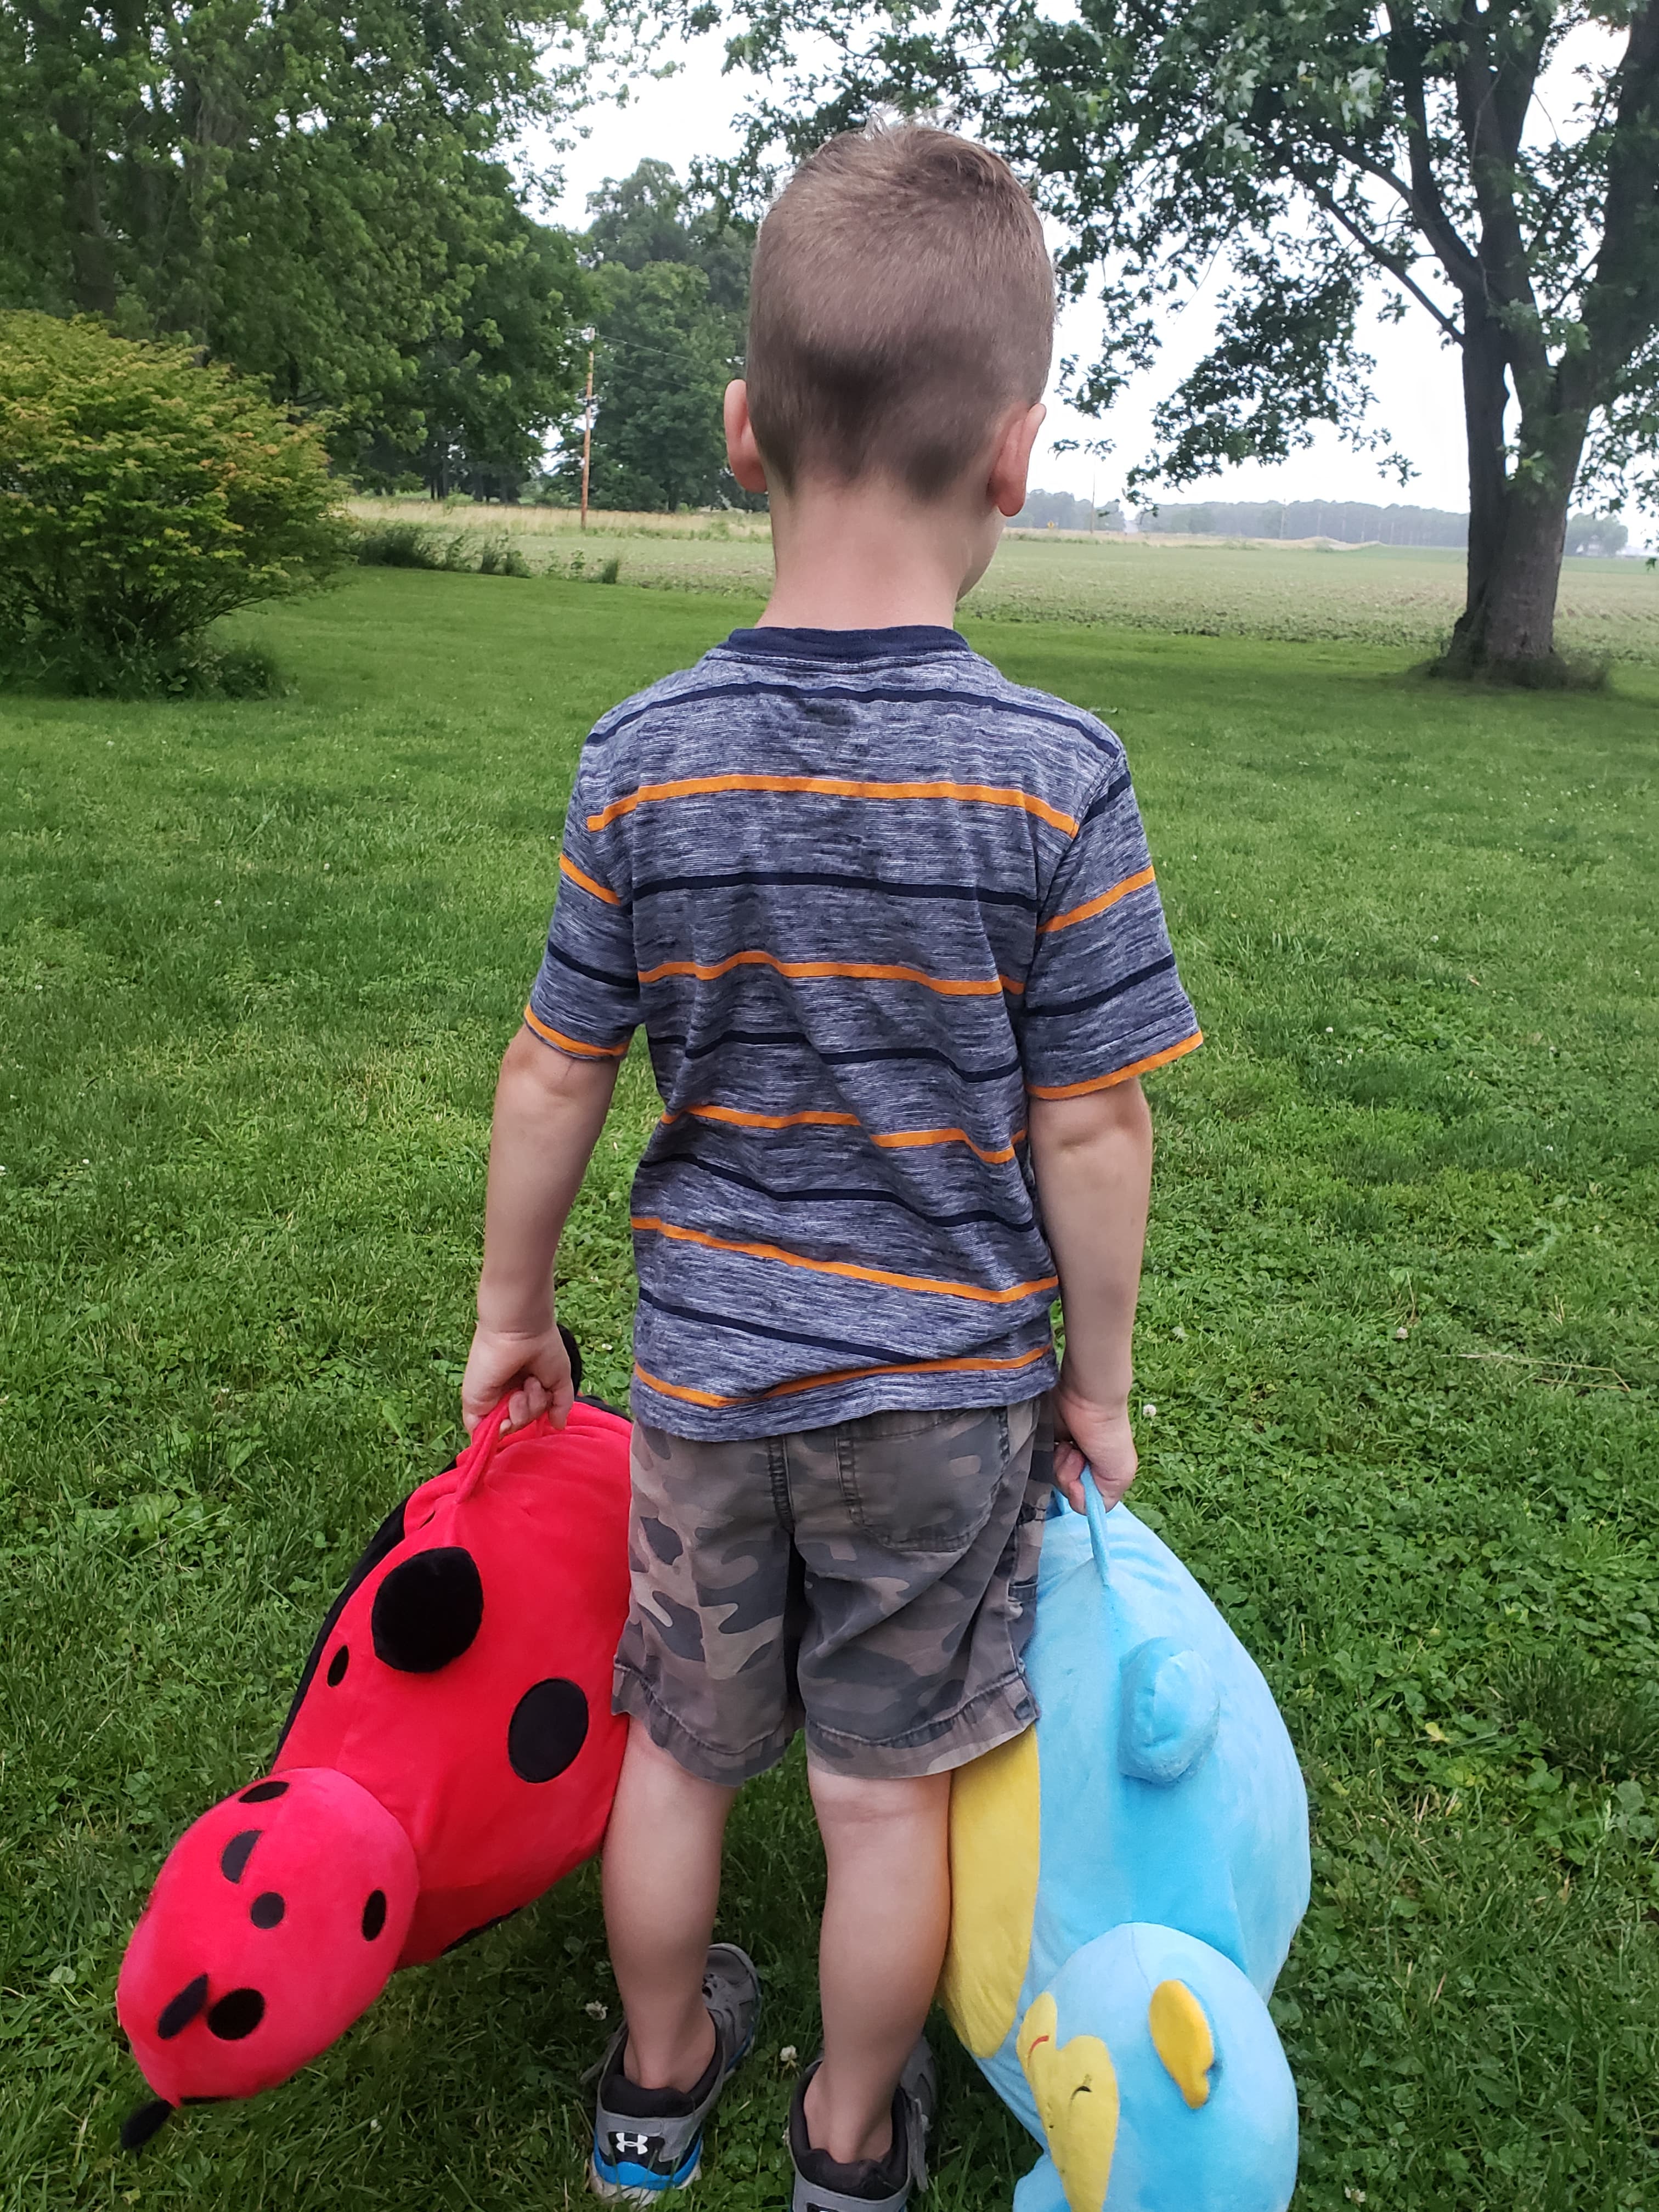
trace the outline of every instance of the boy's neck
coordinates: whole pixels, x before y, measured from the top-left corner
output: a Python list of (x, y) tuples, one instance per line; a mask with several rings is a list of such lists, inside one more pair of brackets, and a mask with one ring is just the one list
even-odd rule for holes
[(849, 484), (816, 479), (771, 497), (775, 580), (759, 625), (842, 630), (915, 625), (951, 627), (958, 599), (983, 572), (1000, 532), (1001, 519), (988, 501), (957, 495), (926, 504), (909, 498), (886, 479), (863, 478)]

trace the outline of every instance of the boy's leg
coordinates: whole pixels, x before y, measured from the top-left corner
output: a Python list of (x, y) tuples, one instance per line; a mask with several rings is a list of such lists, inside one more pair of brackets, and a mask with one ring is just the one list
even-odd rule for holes
[(628, 2078), (642, 2087), (689, 2092), (705, 2073), (714, 2055), (714, 2030), (702, 1986), (718, 1905), (722, 1838), (735, 1790), (687, 1773), (635, 1719), (630, 1724), (628, 1747), (604, 1850), (603, 1890), (609, 1948), (629, 2032), (623, 2063)]
[(811, 2144), (842, 2166), (884, 2159), (890, 2146), (894, 2087), (922, 2029), (939, 1980), (949, 1933), (951, 1893), (948, 1856), (949, 1772), (918, 1779), (866, 1779), (835, 1774), (809, 1761), (809, 1778), (827, 1860), (828, 1887), (819, 1944), (824, 2057), (805, 2092), (805, 2112)]
[(1022, 1668), (1053, 1457), (1044, 1403), (1000, 1408), (882, 1413), (787, 1439), (792, 1493), (808, 1613), (799, 1653), (809, 1771), (830, 1871), (820, 1957), (825, 2053), (791, 2112), (796, 2205), (871, 2206), (899, 2212), (921, 2175), (937, 2089), (921, 2031), (943, 1963), (950, 1914), (948, 1839), (951, 1771), (1025, 1728), (1036, 1716)]

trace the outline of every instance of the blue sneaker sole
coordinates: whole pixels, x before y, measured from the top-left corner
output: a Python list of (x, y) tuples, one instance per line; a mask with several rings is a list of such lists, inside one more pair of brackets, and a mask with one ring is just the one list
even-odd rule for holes
[(700, 2137), (692, 2150), (672, 2176), (665, 2176), (642, 2166), (626, 2162), (612, 2163), (594, 2154), (590, 2156), (589, 2183), (591, 2193), (602, 2201), (649, 2204), (672, 2191), (689, 2188), (700, 2175), (702, 2144)]

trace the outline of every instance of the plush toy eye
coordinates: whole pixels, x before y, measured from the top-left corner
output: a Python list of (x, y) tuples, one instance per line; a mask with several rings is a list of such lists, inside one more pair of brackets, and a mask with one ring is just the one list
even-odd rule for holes
[(384, 1663), (403, 1673), (436, 1672), (469, 1649), (481, 1626), (484, 1607), (482, 1581), (475, 1560), (463, 1547), (438, 1547), (415, 1554), (390, 1571), (377, 1590), (371, 1612), (371, 1634), (375, 1654)]
[(366, 1940), (374, 1941), (381, 1932), (387, 1918), (387, 1900), (383, 1891), (377, 1889), (371, 1893), (365, 1904), (362, 1917), (362, 1933)]
[(349, 1646), (342, 1644), (334, 1654), (327, 1668), (325, 1679), (329, 1687), (338, 1686), (344, 1678), (349, 1663)]
[(252, 1786), (240, 1796), (238, 1802), (247, 1803), (258, 1803), (271, 1801), (285, 1794), (290, 1786), (287, 1781), (280, 1779), (268, 1779)]
[(285, 1915), (285, 1900), (280, 1893), (274, 1891), (267, 1891), (256, 1897), (250, 1909), (250, 1919), (254, 1926), (262, 1929), (270, 1929), (279, 1925)]
[(161, 2040), (169, 2040), (179, 2034), (201, 2011), (208, 1993), (208, 1977), (204, 1974), (197, 1977), (176, 1994), (161, 2011), (157, 2022), (157, 2034)]
[(265, 2009), (265, 2001), (259, 1991), (247, 1987), (234, 1989), (216, 2002), (207, 2014), (207, 2025), (213, 2034), (222, 2040), (240, 2040), (252, 2034), (260, 2023)]
[(227, 1880), (234, 1883), (240, 1882), (250, 1856), (263, 1832), (258, 1829), (250, 1829), (240, 1832), (233, 1838), (222, 1852), (220, 1863), (222, 1872)]

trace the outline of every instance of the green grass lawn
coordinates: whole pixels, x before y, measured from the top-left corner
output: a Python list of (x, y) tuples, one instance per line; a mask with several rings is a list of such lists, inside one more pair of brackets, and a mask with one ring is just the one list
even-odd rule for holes
[[(1205, 1049), (1152, 1084), (1161, 1154), (1139, 1341), (1143, 1510), (1199, 1573), (1269, 1674), (1300, 1750), (1315, 1809), (1315, 1899), (1276, 2001), (1304, 2102), (1303, 2196), (1319, 2212), (1526, 2212), (1659, 2205), (1659, 1628), (1654, 1295), (1659, 1255), (1659, 945), (1654, 928), (1659, 675), (1627, 669), (1614, 696), (1490, 697), (1403, 680), (1390, 651), (1021, 623), (974, 630), (1006, 669), (1102, 712), (1127, 739)], [(325, 2061), (256, 2106), (191, 2114), (133, 2160), (113, 2141), (141, 2087), (113, 2033), (112, 1985), (126, 1933), (167, 1844), (208, 1802), (261, 1770), (323, 1605), (383, 1511), (452, 1455), (478, 1243), (492, 1078), (540, 951), (568, 781), (590, 719), (728, 627), (732, 600), (544, 581), (364, 571), (337, 594), (258, 620), (296, 686), (268, 705), (0, 703), (0, 2206), (521, 2209), (580, 2202), (586, 2067), (615, 2009), (591, 1873), (454, 1959), (406, 1976)], [(785, 2202), (783, 2045), (811, 2050), (817, 1852), (793, 1763), (747, 1792), (735, 1819), (725, 1924), (757, 1950), (769, 1991), (759, 2051), (718, 2124), (701, 2200), (714, 2212)], [(636, 1055), (566, 1243), (562, 1310), (587, 1345), (594, 1388), (620, 1396), (629, 1370), (628, 1177), (654, 1102)], [(939, 2143), (939, 2212), (1002, 2206), (1030, 2148), (954, 2055)]]

